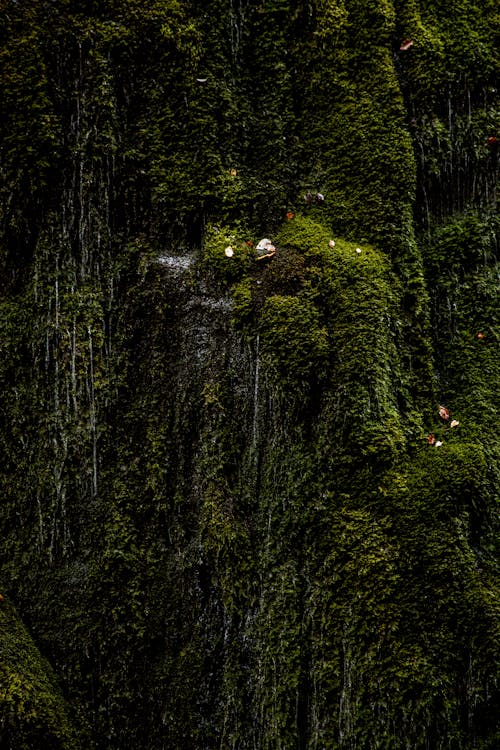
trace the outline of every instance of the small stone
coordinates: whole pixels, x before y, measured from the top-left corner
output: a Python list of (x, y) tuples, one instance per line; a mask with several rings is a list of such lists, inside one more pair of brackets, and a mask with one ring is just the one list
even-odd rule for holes
[(257, 256), (256, 260), (259, 261), (265, 260), (274, 256), (276, 249), (269, 238), (264, 238), (260, 240), (256, 247)]
[(256, 247), (257, 252), (258, 251), (267, 250), (272, 246), (272, 244), (271, 240), (267, 238), (262, 238), (259, 242)]
[(229, 247), (226, 247), (224, 252), (227, 257), (232, 257), (234, 252), (232, 247), (231, 246), (227, 246)]

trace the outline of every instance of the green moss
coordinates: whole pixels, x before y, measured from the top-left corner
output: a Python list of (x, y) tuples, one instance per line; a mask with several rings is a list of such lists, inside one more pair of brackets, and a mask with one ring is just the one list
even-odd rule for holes
[(331, 238), (330, 233), (322, 224), (299, 214), (291, 220), (282, 225), (276, 240), (278, 245), (292, 248), (307, 256), (315, 257), (322, 254), (326, 256), (328, 243)]
[(306, 298), (294, 297), (275, 296), (268, 297), (263, 308), (260, 323), (263, 354), (267, 361), (271, 377), (277, 379), (284, 390), (304, 386), (313, 376), (319, 380), (325, 377), (328, 352), (328, 335), (326, 327), (322, 325), (319, 313), (312, 302)]
[(1, 685), (0, 694), (0, 714), (2, 719), (1, 740), (10, 746), (24, 750), (36, 747), (43, 748), (64, 749), (77, 748), (81, 746), (55, 676), (50, 666), (40, 653), (20, 621), (10, 602), (2, 600), (0, 612), (2, 664), (0, 670)]
[(252, 281), (251, 277), (246, 277), (240, 282), (234, 285), (231, 290), (233, 302), (233, 318), (236, 326), (243, 327), (247, 324), (251, 323), (253, 314)]
[[(499, 584), (498, 580), (499, 394), (496, 186), (498, 171), (496, 90), (498, 14), (494, 0), (448, 2), (332, 0), (248, 3), (116, 0), (65, 3), (4, 3), (0, 79), (2, 159), (0, 263), (1, 570), (38, 647), (47, 655), (81, 724), (92, 727), (88, 747), (277, 749), (392, 748), (491, 749), (498, 745)], [(27, 747), (77, 747), (52, 671), (16, 620), (4, 621), (6, 743)], [(253, 246), (266, 235), (278, 248), (273, 258), (257, 262)], [(461, 424), (453, 428), (437, 414), (439, 403)], [(159, 263), (171, 254), (187, 263)], [(444, 444), (429, 445), (430, 432)]]
[(246, 242), (238, 238), (236, 234), (229, 229), (222, 227), (211, 227), (206, 231), (201, 261), (203, 271), (208, 275), (213, 277), (215, 281), (227, 285), (241, 278), (249, 269), (255, 257), (254, 251)]

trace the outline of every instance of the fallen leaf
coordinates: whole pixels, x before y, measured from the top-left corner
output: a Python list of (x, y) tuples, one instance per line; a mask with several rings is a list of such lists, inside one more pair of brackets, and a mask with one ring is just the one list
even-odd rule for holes
[(413, 46), (413, 41), (410, 39), (404, 39), (400, 46), (400, 51), (406, 51), (410, 50)]

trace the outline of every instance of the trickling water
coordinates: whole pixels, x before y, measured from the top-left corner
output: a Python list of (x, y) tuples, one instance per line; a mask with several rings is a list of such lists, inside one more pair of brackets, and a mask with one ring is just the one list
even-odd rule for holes
[(89, 355), (90, 377), (89, 389), (90, 407), (90, 424), (92, 443), (92, 462), (93, 470), (92, 474), (93, 486), (93, 495), (97, 495), (97, 440), (96, 417), (95, 392), (94, 389), (94, 364), (93, 347), (92, 332), (90, 327), (88, 327), (89, 345)]
[(39, 537), (40, 549), (43, 549), (44, 545), (44, 525), (42, 508), (39, 489), (37, 491), (36, 496), (38, 515)]
[(173, 271), (177, 271), (180, 272), (188, 270), (192, 264), (194, 260), (193, 256), (179, 256), (165, 255), (163, 254), (158, 256), (157, 261)]
[(84, 279), (86, 275), (86, 270), (88, 266), (88, 259), (87, 246), (85, 242), (85, 235), (84, 231), (85, 219), (85, 209), (83, 189), (83, 156), (81, 156), (79, 160), (78, 172), (79, 176), (78, 192), (80, 209), (79, 216), (78, 230), (79, 244), (79, 248), (82, 260), (81, 269), (81, 278)]
[[(50, 343), (49, 328), (47, 324), (45, 332), (45, 369), (47, 373), (49, 369), (50, 357)], [(49, 312), (48, 316), (48, 320), (50, 320), (50, 314), (51, 300), (49, 294), (48, 305)]]
[[(241, 36), (241, 2), (234, 0), (230, 0), (230, 20), (231, 42), (231, 51), (233, 64), (237, 63), (239, 53)], [(236, 4), (237, 8), (234, 8)]]
[(259, 399), (260, 352), (260, 337), (257, 333), (256, 344), (255, 375), (254, 380), (254, 406), (252, 438), (252, 444), (254, 448), (256, 447), (258, 438), (258, 421)]
[(339, 737), (341, 746), (348, 742), (352, 732), (352, 710), (351, 706), (352, 698), (352, 658), (346, 637), (344, 637), (343, 642), (344, 661), (343, 666), (343, 681), (340, 698), (339, 707)]
[(109, 281), (109, 289), (107, 297), (108, 304), (107, 309), (107, 338), (105, 335), (106, 347), (106, 358), (108, 370), (111, 370), (111, 359), (113, 348), (113, 342), (112, 327), (111, 323), (114, 300), (114, 280), (111, 274)]
[[(63, 554), (66, 552), (69, 537), (66, 520), (66, 489), (63, 478), (65, 465), (68, 452), (68, 441), (63, 431), (61, 431), (57, 438), (53, 439), (54, 456), (52, 469), (54, 488), (54, 495), (52, 504), (51, 535), (48, 553), (49, 553), (49, 559), (52, 560), (57, 541), (61, 539), (61, 547)], [(58, 534), (59, 528), (59, 519), (61, 527), (61, 534)]]
[(55, 298), (54, 321), (54, 327), (55, 331), (54, 336), (54, 405), (55, 419), (57, 424), (60, 408), (59, 383), (59, 361), (58, 352), (59, 326), (59, 293), (58, 270), (58, 263), (56, 258)]
[(76, 363), (76, 319), (73, 317), (73, 324), (71, 333), (68, 332), (68, 337), (71, 343), (71, 356), (70, 360), (71, 382), (71, 387), (73, 408), (75, 415), (78, 413), (77, 388)]
[(426, 224), (425, 228), (430, 242), (431, 234), (430, 211), (429, 206), (429, 202), (425, 186), (423, 186), (422, 189), (424, 201), (425, 213)]
[(452, 98), (451, 85), (449, 86), (448, 97), (448, 126), (450, 137), (452, 136), (453, 124), (453, 119)]

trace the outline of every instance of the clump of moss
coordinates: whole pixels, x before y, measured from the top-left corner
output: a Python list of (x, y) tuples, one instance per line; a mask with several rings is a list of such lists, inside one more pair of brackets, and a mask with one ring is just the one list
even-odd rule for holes
[(318, 221), (306, 216), (298, 214), (292, 220), (288, 221), (282, 225), (277, 235), (276, 241), (278, 246), (291, 248), (310, 258), (320, 257), (328, 253), (328, 244), (332, 236), (325, 227)]
[(227, 286), (242, 278), (245, 273), (250, 269), (254, 254), (252, 247), (245, 241), (239, 238), (236, 232), (224, 227), (210, 226), (206, 231), (200, 263), (201, 270), (218, 283)]
[(328, 332), (313, 301), (309, 299), (305, 295), (296, 297), (273, 295), (267, 298), (262, 310), (259, 327), (262, 344), (262, 351), (271, 375), (284, 389), (300, 387), (309, 383), (312, 377), (320, 381), (324, 378), (328, 361), (329, 345)]
[(2, 598), (0, 605), (1, 644), (2, 660), (0, 668), (0, 741), (2, 745), (27, 750), (34, 748), (57, 750), (75, 750), (81, 746), (77, 733), (72, 725), (68, 710), (55, 677), (48, 662), (43, 658), (17, 616), (11, 604)]

